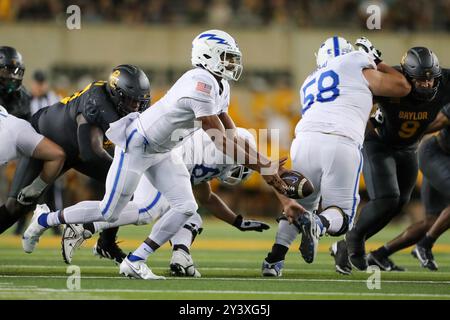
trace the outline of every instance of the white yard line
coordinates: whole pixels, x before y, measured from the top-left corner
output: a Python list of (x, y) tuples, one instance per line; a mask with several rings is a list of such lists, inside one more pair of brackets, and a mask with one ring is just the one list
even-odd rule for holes
[[(262, 295), (291, 295), (314, 296), (364, 296), (377, 297), (375, 296), (384, 297), (386, 296), (391, 297), (409, 297), (450, 298), (450, 294), (430, 294), (391, 293), (369, 292), (315, 292), (279, 291), (269, 291), (227, 290), (222, 291), (220, 290), (158, 290), (136, 289), (87, 289), (75, 290), (61, 289), (39, 288), (31, 290), (41, 293), (174, 293), (179, 294), (179, 293), (202, 294), (233, 294)], [(14, 289), (10, 288), (4, 290), (0, 288), (0, 293), (30, 291), (30, 288), (18, 288)]]
[[(320, 279), (310, 278), (306, 279), (290, 278), (241, 278), (212, 277), (196, 278), (196, 279), (188, 277), (168, 277), (167, 280), (173, 280), (177, 281), (182, 280), (207, 281), (261, 281), (268, 282), (266, 281), (289, 282), (331, 282), (354, 283), (366, 283), (367, 279)], [(428, 280), (381, 280), (382, 283), (399, 283), (422, 284), (450, 284), (450, 281)], [(0, 278), (34, 278), (57, 279), (67, 279), (68, 276), (60, 275), (51, 275), (47, 276), (43, 275), (0, 275)], [(88, 279), (114, 279), (129, 280), (128, 278), (121, 276), (85, 276), (81, 275), (81, 278)]]

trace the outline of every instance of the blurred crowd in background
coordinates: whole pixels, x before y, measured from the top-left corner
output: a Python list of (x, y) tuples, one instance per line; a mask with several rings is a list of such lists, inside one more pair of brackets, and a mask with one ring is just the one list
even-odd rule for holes
[(361, 28), (365, 27), (367, 16), (366, 9), (369, 4), (375, 4), (380, 7), (383, 20), (383, 29), (412, 31), (429, 30), (450, 30), (450, 0), (304, 0), (146, 0), (100, 0), (96, 1), (86, 0), (0, 0), (0, 21), (47, 21), (65, 19), (66, 8), (74, 3), (82, 8), (85, 22), (103, 23), (161, 24), (166, 25), (213, 24), (219, 27), (224, 26), (238, 26), (256, 28), (261, 26), (314, 28), (332, 26), (336, 27)]
[[(431, 30), (450, 31), (450, 0), (380, 0), (376, 1), (352, 0), (155, 0), (0, 0), (0, 23), (43, 22), (58, 23), (67, 19), (66, 8), (73, 4), (81, 6), (83, 23), (111, 23), (165, 25), (212, 25), (218, 28), (229, 26), (236, 27), (257, 28), (261, 26), (279, 28), (318, 28), (322, 27), (351, 28), (365, 28), (367, 16), (366, 9), (369, 4), (376, 4), (380, 6), (383, 19), (383, 28), (398, 31), (420, 31)], [(229, 111), (237, 125), (247, 128), (280, 129), (280, 155), (288, 155), (295, 125), (300, 117), (300, 106), (296, 83), (292, 79), (292, 75), (288, 71), (280, 73), (259, 74), (248, 70), (233, 92)], [(81, 89), (91, 81), (103, 79), (108, 71), (104, 67), (55, 65), (50, 69), (25, 75), (33, 79), (27, 88), (34, 96), (32, 107), (33, 112), (58, 99)], [(214, 187), (231, 207), (239, 212), (257, 215), (275, 216), (279, 214), (280, 207), (275, 197), (256, 174), (243, 186), (228, 188), (215, 183)], [(53, 205), (55, 209), (87, 199), (100, 199), (103, 195), (103, 187), (70, 170), (58, 183), (56, 189), (60, 194), (57, 203)], [(145, 70), (152, 82), (152, 103), (156, 102), (183, 70)], [(12, 163), (7, 169), (0, 169), (0, 203), (5, 200), (15, 167)], [(416, 203), (405, 210), (420, 214), (420, 208)], [(361, 188), (363, 204), (367, 197), (363, 182)], [(246, 93), (239, 96), (239, 90)]]

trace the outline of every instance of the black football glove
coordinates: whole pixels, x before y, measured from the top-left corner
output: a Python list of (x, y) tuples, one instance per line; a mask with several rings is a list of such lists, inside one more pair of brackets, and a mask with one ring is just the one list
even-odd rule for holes
[(242, 231), (254, 231), (261, 232), (270, 228), (271, 227), (267, 224), (263, 222), (254, 220), (244, 220), (242, 216), (240, 215), (239, 214), (233, 224), (235, 227)]
[(374, 61), (377, 65), (381, 62), (382, 62), (381, 57), (382, 54), (380, 50), (376, 49), (368, 39), (364, 37), (359, 37), (355, 42), (355, 46), (359, 48), (360, 51), (363, 51), (367, 53)]

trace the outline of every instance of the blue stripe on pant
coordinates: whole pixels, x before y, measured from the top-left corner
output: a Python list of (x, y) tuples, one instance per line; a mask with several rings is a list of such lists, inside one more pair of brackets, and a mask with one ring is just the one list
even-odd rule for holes
[[(120, 159), (118, 169), (116, 173), (112, 190), (105, 207), (102, 211), (103, 216), (107, 213), (110, 206), (114, 198), (119, 180), (121, 172), (123, 165), (125, 153), (126, 152), (122, 151), (120, 157)], [(130, 134), (127, 139), (126, 141), (126, 145), (125, 149), (127, 149), (130, 142), (134, 135), (137, 131), (137, 129), (134, 129)]]
[(352, 224), (356, 211), (357, 198), (357, 194), (359, 191), (358, 189), (360, 176), (363, 164), (363, 157), (361, 151), (359, 152), (360, 156), (360, 161), (358, 169), (357, 174), (355, 181), (353, 195), (353, 200), (352, 211), (350, 219), (350, 225)]
[(159, 191), (156, 196), (150, 204), (150, 205), (144, 208), (139, 209), (139, 214), (146, 212), (149, 210), (151, 210), (156, 204), (159, 200), (161, 196), (161, 194)]
[(112, 191), (108, 199), (108, 201), (105, 207), (102, 211), (102, 215), (104, 216), (107, 212), (111, 204), (114, 197), (119, 180), (121, 171), (122, 169), (124, 158), (124, 152), (122, 151), (120, 156), (120, 160), (118, 170), (117, 170), (114, 182)]

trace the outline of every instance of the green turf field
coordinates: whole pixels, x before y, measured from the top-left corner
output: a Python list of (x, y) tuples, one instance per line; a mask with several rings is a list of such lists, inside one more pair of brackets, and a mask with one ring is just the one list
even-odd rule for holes
[[(317, 260), (311, 265), (304, 263), (297, 249), (298, 244), (292, 247), (286, 261), (283, 278), (262, 278), (260, 274), (261, 263), (272, 243), (276, 229), (273, 223), (271, 229), (263, 233), (249, 232), (241, 232), (221, 222), (207, 220), (204, 225), (205, 230), (197, 239), (192, 252), (193, 257), (203, 277), (198, 279), (170, 277), (168, 270), (170, 251), (168, 247), (163, 247), (149, 259), (149, 265), (155, 273), (167, 276), (167, 280), (151, 281), (131, 280), (118, 275), (118, 269), (110, 260), (100, 260), (91, 254), (93, 239), (86, 243), (76, 254), (72, 262), (81, 269), (81, 290), (67, 290), (68, 275), (59, 250), (59, 239), (50, 235), (44, 236), (35, 253), (28, 255), (21, 250), (20, 239), (9, 234), (0, 236), (0, 299), (280, 299), (284, 300), (291, 299), (450, 299), (450, 237), (448, 233), (441, 239), (436, 247), (435, 256), (440, 268), (438, 272), (431, 272), (420, 267), (417, 260), (413, 259), (407, 250), (392, 256), (399, 265), (407, 267), (407, 272), (381, 273), (381, 289), (368, 290), (367, 285), (368, 273), (356, 272), (350, 276), (339, 275), (334, 270), (333, 260), (328, 253), (328, 247), (336, 238), (326, 237), (322, 239)], [(121, 245), (125, 250), (131, 250), (145, 238), (150, 227), (125, 227), (120, 231)], [(370, 242), (370, 247), (380, 244), (398, 233), (402, 226), (388, 228)]]

